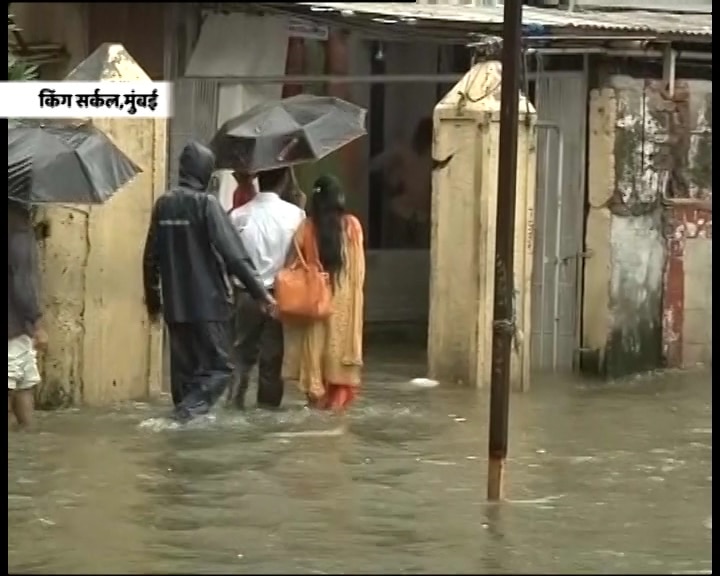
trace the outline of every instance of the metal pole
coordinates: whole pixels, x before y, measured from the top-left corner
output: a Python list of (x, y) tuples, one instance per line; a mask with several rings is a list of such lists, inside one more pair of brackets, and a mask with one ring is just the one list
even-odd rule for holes
[(487, 488), (488, 500), (494, 501), (501, 500), (503, 493), (503, 476), (508, 444), (511, 346), (515, 330), (513, 305), (514, 247), (514, 228), (516, 197), (519, 97), (519, 66), (521, 53), (522, 0), (505, 0), (504, 13), (500, 117), (498, 193), (496, 224), (496, 263), (494, 297), (492, 366), (490, 400), (489, 453)]
[(677, 52), (668, 44), (663, 55), (663, 80), (666, 85), (666, 89), (671, 99), (674, 95), (676, 70)]

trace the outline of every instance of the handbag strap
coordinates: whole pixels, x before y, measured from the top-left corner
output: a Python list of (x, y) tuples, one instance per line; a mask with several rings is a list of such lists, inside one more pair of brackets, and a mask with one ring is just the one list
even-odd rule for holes
[[(303, 237), (303, 245), (308, 246), (309, 247), (310, 259), (320, 272), (324, 272), (324, 269), (320, 261), (316, 237), (312, 223), (308, 220), (304, 223), (301, 233)], [(309, 264), (303, 254), (297, 235), (293, 239), (293, 241), (298, 260), (304, 269), (309, 269)]]
[(298, 262), (300, 263), (303, 268), (307, 270), (309, 267), (303, 255), (300, 245), (298, 241), (297, 236), (293, 237), (293, 242)]

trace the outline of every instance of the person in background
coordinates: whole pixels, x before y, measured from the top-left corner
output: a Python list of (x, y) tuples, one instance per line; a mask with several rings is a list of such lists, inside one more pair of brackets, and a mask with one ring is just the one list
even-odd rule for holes
[(232, 201), (232, 207), (229, 212), (246, 204), (255, 197), (258, 191), (255, 186), (255, 178), (253, 175), (240, 171), (233, 171), (233, 176), (238, 184), (233, 194)]
[(429, 248), (432, 188), (432, 172), (436, 163), (432, 156), (433, 132), (433, 119), (428, 117), (419, 121), (409, 143), (391, 149), (373, 158), (370, 164), (370, 171), (381, 175), (387, 199), (388, 210), (384, 214), (383, 237), (388, 248), (417, 249)]
[(8, 414), (13, 414), (21, 428), (31, 424), (34, 407), (34, 390), (41, 380), (36, 357), (36, 349), (46, 345), (47, 337), (41, 325), (41, 308), (39, 292), (39, 270), (36, 239), (31, 220), (30, 210), (22, 204), (8, 200)]
[(251, 199), (259, 190), (257, 182), (257, 178), (240, 170), (219, 169), (213, 172), (208, 189), (210, 193), (216, 197), (225, 211), (229, 214), (233, 209), (242, 205)]
[[(282, 199), (280, 195), (292, 187), (292, 175), (289, 169), (282, 168), (259, 173), (260, 192), (248, 202), (232, 211), (230, 216), (234, 227), (242, 240), (265, 288), (272, 293), (276, 275), (285, 263), (295, 232), (305, 216), (304, 211), (295, 205)], [(244, 408), (250, 370), (258, 364), (258, 382), (257, 405), (266, 408), (277, 408), (281, 405), (284, 389), (281, 373), (283, 353), (283, 336), (281, 323), (260, 306), (242, 286), (236, 289), (235, 332), (236, 376), (229, 399), (239, 410)]]
[[(237, 184), (232, 196), (232, 205), (228, 213), (244, 205), (254, 198), (259, 191), (259, 185), (258, 180), (255, 176), (240, 170), (235, 170), (232, 174)], [(306, 197), (298, 183), (293, 169), (290, 167), (283, 170), (288, 171), (283, 190), (277, 191), (282, 199), (293, 204), (304, 210), (306, 201)]]
[(344, 195), (338, 180), (331, 176), (322, 176), (315, 183), (310, 201), (309, 216), (298, 229), (296, 236), (298, 246), (307, 261), (319, 260), (326, 272), (330, 275), (333, 292), (333, 313), (328, 319), (313, 321), (284, 321), (285, 350), (282, 374), (285, 379), (297, 381), (301, 390), (306, 394), (310, 406), (319, 409), (344, 410), (352, 403), (361, 384), (361, 373), (363, 362), (363, 322), (365, 266), (363, 231), (359, 221), (346, 211)]
[(162, 315), (167, 326), (170, 348), (171, 388), (176, 418), (185, 420), (207, 412), (220, 397), (232, 380), (231, 343), (229, 327), (232, 310), (228, 274), (235, 276), (242, 282), (248, 293), (265, 311), (274, 312), (274, 301), (257, 275), (241, 241), (216, 197), (207, 192), (216, 158), (209, 149), (196, 142), (190, 142), (181, 153), (178, 186), (161, 196), (154, 206), (144, 250), (144, 285), (146, 305), (151, 319), (156, 320)]

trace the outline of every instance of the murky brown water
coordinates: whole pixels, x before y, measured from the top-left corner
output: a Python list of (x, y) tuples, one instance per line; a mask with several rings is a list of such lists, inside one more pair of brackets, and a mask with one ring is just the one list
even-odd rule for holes
[(276, 414), (220, 412), (217, 417), (174, 430), (158, 417), (165, 408), (138, 405), (101, 413), (92, 411), (41, 414), (35, 433), (8, 435), (8, 571), (18, 573), (510, 573), (657, 573), (711, 571), (712, 414), (710, 374), (697, 372), (646, 377), (609, 386), (554, 378), (536, 378), (532, 393), (512, 398), (511, 459), (508, 472), (508, 502), (493, 507), (485, 502), (487, 393), (454, 388), (416, 389), (406, 383), (418, 370), (409, 363), (374, 362), (362, 403), (344, 418), (309, 413), (291, 395), (286, 412)]

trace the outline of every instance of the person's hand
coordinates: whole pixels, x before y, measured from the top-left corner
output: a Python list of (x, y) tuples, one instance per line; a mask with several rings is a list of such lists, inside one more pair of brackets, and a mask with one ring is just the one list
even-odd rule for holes
[(150, 298), (147, 295), (144, 301), (149, 320), (152, 324), (156, 324), (160, 322), (162, 317), (162, 305), (159, 296)]
[(36, 349), (46, 349), (48, 342), (48, 336), (46, 332), (42, 327), (39, 326), (35, 328), (33, 336), (33, 342)]
[(159, 323), (162, 317), (161, 308), (156, 306), (146, 306), (147, 313), (150, 321), (153, 325)]
[(277, 304), (274, 298), (269, 294), (263, 305), (264, 311), (273, 318), (277, 318)]

